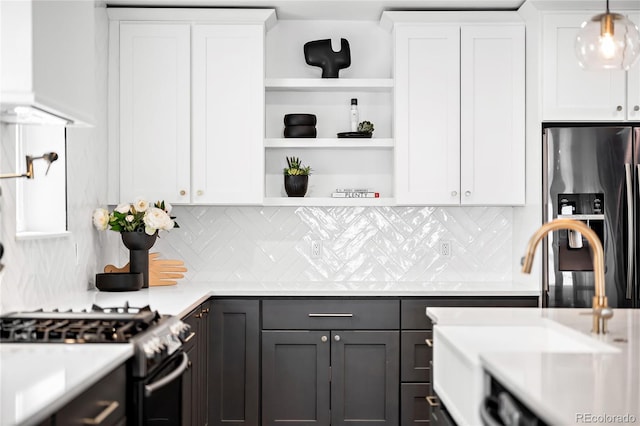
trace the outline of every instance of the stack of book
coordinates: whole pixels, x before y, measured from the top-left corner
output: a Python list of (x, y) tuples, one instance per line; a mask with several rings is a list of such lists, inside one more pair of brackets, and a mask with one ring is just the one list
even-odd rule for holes
[(379, 198), (380, 196), (379, 192), (372, 191), (371, 189), (365, 188), (338, 188), (332, 194), (332, 198)]

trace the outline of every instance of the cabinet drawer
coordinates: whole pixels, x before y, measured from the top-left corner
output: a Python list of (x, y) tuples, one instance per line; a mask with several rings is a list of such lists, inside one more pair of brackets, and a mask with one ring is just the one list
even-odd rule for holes
[(119, 425), (126, 414), (126, 366), (123, 364), (58, 411), (55, 417), (57, 425), (65, 425), (88, 424), (85, 419), (98, 419), (102, 418), (100, 425), (106, 426)]
[(429, 423), (431, 411), (426, 399), (431, 393), (429, 384), (423, 383), (403, 383), (401, 386), (401, 426), (411, 426)]
[(486, 297), (462, 296), (460, 297), (439, 297), (416, 299), (406, 299), (401, 301), (401, 329), (423, 329), (428, 330), (432, 329), (432, 322), (426, 315), (426, 307), (538, 307), (538, 300), (537, 296), (506, 296)]
[(401, 331), (401, 382), (430, 382), (430, 366), (432, 358), (432, 348), (425, 342), (432, 339), (432, 331)]
[(263, 329), (285, 329), (290, 330), (307, 329), (399, 329), (399, 301), (393, 300), (338, 300), (334, 299), (294, 300), (289, 299), (285, 300), (263, 300)]

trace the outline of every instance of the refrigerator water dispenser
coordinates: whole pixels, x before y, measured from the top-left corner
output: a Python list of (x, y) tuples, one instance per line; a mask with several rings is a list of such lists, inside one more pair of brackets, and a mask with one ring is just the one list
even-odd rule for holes
[[(580, 220), (592, 229), (598, 236), (604, 247), (604, 193), (574, 193), (572, 194), (558, 194), (558, 218)], [(558, 232), (558, 267), (559, 271), (592, 271), (593, 266), (590, 245), (579, 232), (568, 230)]]

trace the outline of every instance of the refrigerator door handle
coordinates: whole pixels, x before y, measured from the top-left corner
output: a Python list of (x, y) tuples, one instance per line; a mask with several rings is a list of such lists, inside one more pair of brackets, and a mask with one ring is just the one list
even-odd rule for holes
[(634, 225), (633, 202), (634, 198), (633, 189), (633, 174), (631, 164), (626, 163), (625, 168), (626, 185), (628, 224), (627, 228), (628, 230), (628, 246), (627, 275), (626, 299), (632, 299), (633, 278), (634, 256)]

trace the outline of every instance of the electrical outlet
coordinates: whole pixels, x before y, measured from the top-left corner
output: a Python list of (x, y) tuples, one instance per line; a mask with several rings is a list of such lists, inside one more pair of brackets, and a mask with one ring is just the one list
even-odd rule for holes
[(449, 241), (440, 241), (440, 254), (444, 257), (450, 257), (451, 255), (451, 242)]
[(321, 258), (322, 254), (322, 241), (317, 240), (313, 240), (312, 242), (311, 240), (310, 252), (312, 260), (313, 259), (317, 259)]

